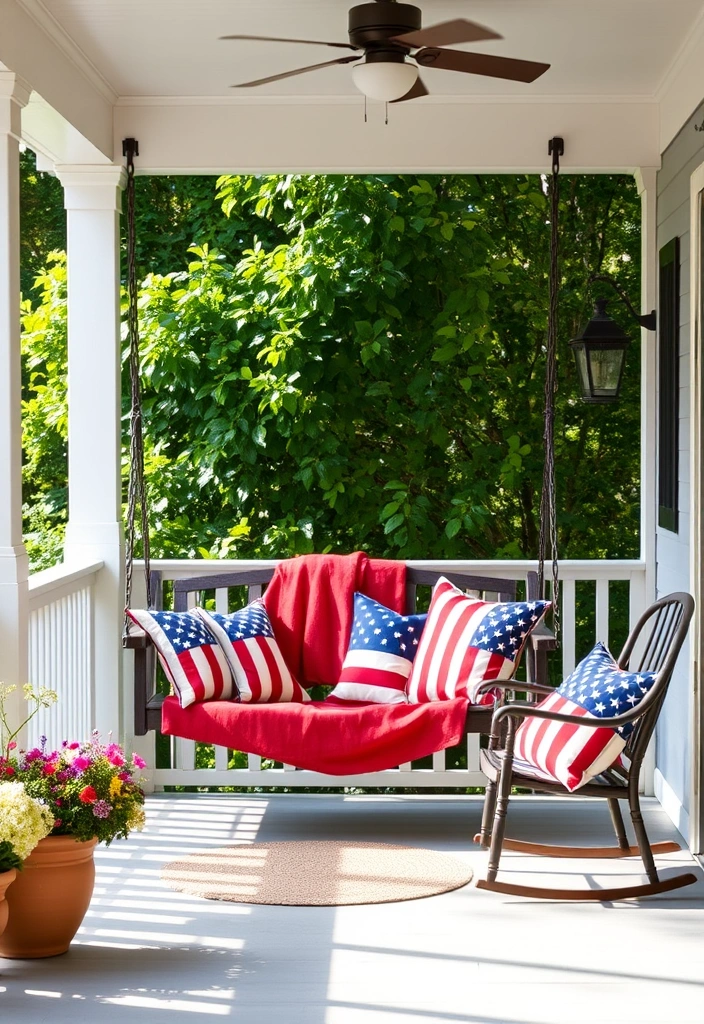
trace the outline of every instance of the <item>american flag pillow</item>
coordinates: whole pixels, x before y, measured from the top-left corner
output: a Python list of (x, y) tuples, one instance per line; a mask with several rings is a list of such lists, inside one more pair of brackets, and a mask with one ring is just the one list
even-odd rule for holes
[(228, 700), (236, 696), (235, 683), (225, 655), (195, 612), (170, 612), (126, 609), (128, 616), (149, 635), (155, 645), (161, 664), (183, 709), (197, 702), (213, 700)]
[(427, 622), (409, 680), (407, 692), (409, 703), (420, 703), (465, 697), (474, 702), (478, 700), (476, 690), (485, 681), (509, 679), (514, 674), (526, 639), (543, 617), (550, 603), (546, 601), (500, 603), (488, 602), (466, 595), (442, 576), (434, 588)]
[(360, 593), (354, 593), (354, 615), (348, 650), (343, 663), (339, 681), (326, 700), (334, 702), (357, 701), (394, 704), (407, 702), (405, 691), (408, 678), (427, 616), (426, 614), (402, 615)]
[[(616, 762), (633, 728), (630, 723), (617, 729), (607, 727), (595, 728), (528, 717), (517, 730), (515, 745), (515, 764), (517, 769), (538, 778), (562, 783), (570, 792), (584, 785)], [(636, 707), (652, 686), (657, 675), (651, 672), (629, 673), (621, 670), (603, 643), (599, 642), (556, 691), (540, 703), (537, 707), (577, 717), (594, 717), (606, 720)]]
[(198, 609), (198, 613), (225, 653), (235, 679), (241, 702), (252, 703), (307, 702), (311, 697), (292, 675), (283, 658), (263, 602), (259, 599), (252, 602), (243, 609), (227, 615)]

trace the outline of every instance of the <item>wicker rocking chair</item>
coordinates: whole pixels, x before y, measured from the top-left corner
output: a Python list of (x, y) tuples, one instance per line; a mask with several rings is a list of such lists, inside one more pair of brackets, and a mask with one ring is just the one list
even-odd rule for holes
[[(635, 708), (608, 720), (609, 727), (616, 728), (631, 722), (634, 726), (622, 755), (624, 763), (611, 767), (571, 794), (559, 783), (539, 780), (518, 770), (514, 762), (514, 746), (517, 728), (525, 718), (532, 717), (596, 728), (605, 724), (603, 719), (570, 716), (541, 709), (527, 702), (504, 704), (494, 713), (489, 747), (482, 752), (482, 769), (488, 778), (481, 831), (474, 839), (489, 851), (487, 878), (478, 882), (478, 887), (507, 894), (551, 899), (609, 901), (657, 894), (692, 884), (699, 879), (691, 871), (660, 880), (652, 855), (680, 850), (680, 845), (670, 842), (650, 844), (645, 828), (639, 802), (639, 777), (641, 765), (663, 703), (677, 658), (683, 644), (694, 609), (693, 599), (686, 593), (674, 593), (652, 604), (642, 616), (630, 634), (618, 659), (619, 668), (635, 672), (647, 671), (658, 673), (649, 692)], [(512, 787), (521, 787), (562, 796), (602, 797), (607, 800), (617, 841), (616, 847), (582, 848), (546, 845), (504, 839), (506, 816)], [(495, 881), (503, 848), (534, 855), (580, 858), (615, 858), (641, 855), (649, 883), (601, 890), (542, 888)], [(553, 692), (549, 686), (506, 681), (500, 688), (543, 696)], [(629, 845), (619, 804), (619, 800), (627, 800), (638, 846)]]

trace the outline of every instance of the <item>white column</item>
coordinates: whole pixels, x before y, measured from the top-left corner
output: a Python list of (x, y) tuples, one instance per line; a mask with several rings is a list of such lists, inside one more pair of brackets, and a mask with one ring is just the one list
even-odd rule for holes
[[(22, 532), (21, 417), (20, 303), (19, 254), (19, 149), (21, 110), (29, 100), (30, 88), (12, 72), (0, 71), (0, 681), (20, 686), (28, 681), (28, 562)], [(17, 720), (23, 706), (18, 688), (9, 710), (13, 720)]]
[(56, 172), (64, 187), (67, 218), (68, 300), (68, 467), (69, 485), (65, 561), (72, 564), (102, 560), (105, 566), (99, 575), (95, 593), (95, 679), (92, 714), (94, 725), (105, 735), (122, 736), (121, 705), (122, 660), (121, 640), (124, 598), (123, 568), (124, 548), (121, 508), (120, 458), (121, 454), (120, 267), (120, 223), (121, 197), (126, 178), (122, 166), (57, 166)]
[[(641, 329), (641, 508), (640, 519), (641, 541), (641, 559), (646, 563), (645, 586), (645, 606), (649, 605), (656, 596), (657, 466), (657, 349), (655, 332)], [(657, 227), (657, 167), (644, 167), (637, 170), (635, 177), (641, 200), (641, 313), (647, 313), (657, 308), (658, 268)], [(656, 740), (654, 736), (644, 759), (641, 784), (646, 795), (654, 795), (654, 772), (656, 765)]]

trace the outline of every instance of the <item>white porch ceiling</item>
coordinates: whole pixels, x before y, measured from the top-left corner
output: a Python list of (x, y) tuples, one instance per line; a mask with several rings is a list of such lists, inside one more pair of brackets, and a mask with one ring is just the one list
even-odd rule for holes
[[(293, 44), (221, 42), (218, 36), (234, 33), (267, 34), (347, 42), (347, 0), (58, 0), (20, 0), (57, 40), (81, 53), (117, 97), (231, 97), (231, 84), (334, 58), (335, 50)], [(424, 25), (464, 16), (494, 28), (505, 39), (463, 48), (552, 63), (546, 75), (530, 86), (430, 69), (423, 73), (434, 96), (496, 97), (501, 96), (613, 96), (654, 97), (702, 13), (702, 0), (425, 0), (422, 6)], [(348, 67), (331, 68), (259, 88), (257, 96), (357, 96)]]
[(504, 39), (463, 48), (551, 63), (550, 71), (531, 85), (428, 69), (422, 73), (432, 95), (392, 108), (387, 126), (380, 104), (371, 104), (368, 124), (364, 124), (363, 99), (353, 86), (350, 66), (334, 67), (253, 89), (233, 90), (230, 85), (336, 57), (341, 51), (296, 44), (219, 41), (219, 36), (240, 32), (346, 42), (349, 0), (0, 0), (0, 61), (27, 81), (35, 95), (23, 115), (24, 138), (54, 163), (83, 163), (91, 151), (95, 163), (121, 160), (121, 140), (131, 134), (140, 140), (139, 171), (157, 173), (292, 170), (326, 171), (423, 170), (507, 171), (544, 169), (548, 137), (562, 134), (566, 140), (565, 169), (594, 172), (659, 166), (661, 153), (704, 98), (704, 0), (425, 0), (421, 5), (425, 25), (464, 16), (501, 32)]

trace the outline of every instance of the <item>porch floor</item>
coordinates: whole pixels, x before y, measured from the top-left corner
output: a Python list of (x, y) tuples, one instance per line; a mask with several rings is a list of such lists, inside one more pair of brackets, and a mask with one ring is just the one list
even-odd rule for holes
[[(347, 838), (425, 846), (470, 860), (477, 878), (483, 875), (487, 856), (470, 843), (481, 815), (480, 797), (165, 795), (150, 796), (148, 829), (97, 853), (97, 884), (88, 917), (68, 955), (48, 960), (0, 962), (0, 1017), (12, 1024), (79, 1022), (203, 1022), (226, 1018), (244, 1024), (566, 1024), (570, 1022), (701, 1022), (704, 1018), (704, 882), (659, 898), (602, 905), (554, 903), (505, 897), (469, 887), (433, 898), (394, 904), (332, 908), (248, 906), (202, 900), (170, 890), (158, 878), (162, 862), (209, 845), (304, 838)], [(513, 801), (508, 833), (517, 838), (601, 844), (612, 840), (606, 803), (524, 797)], [(506, 853), (504, 877), (544, 884), (605, 886), (615, 877), (639, 879), (640, 861), (548, 861)], [(646, 819), (652, 840), (680, 839), (655, 800), (646, 800)], [(693, 862), (687, 853), (659, 858), (665, 873)]]

